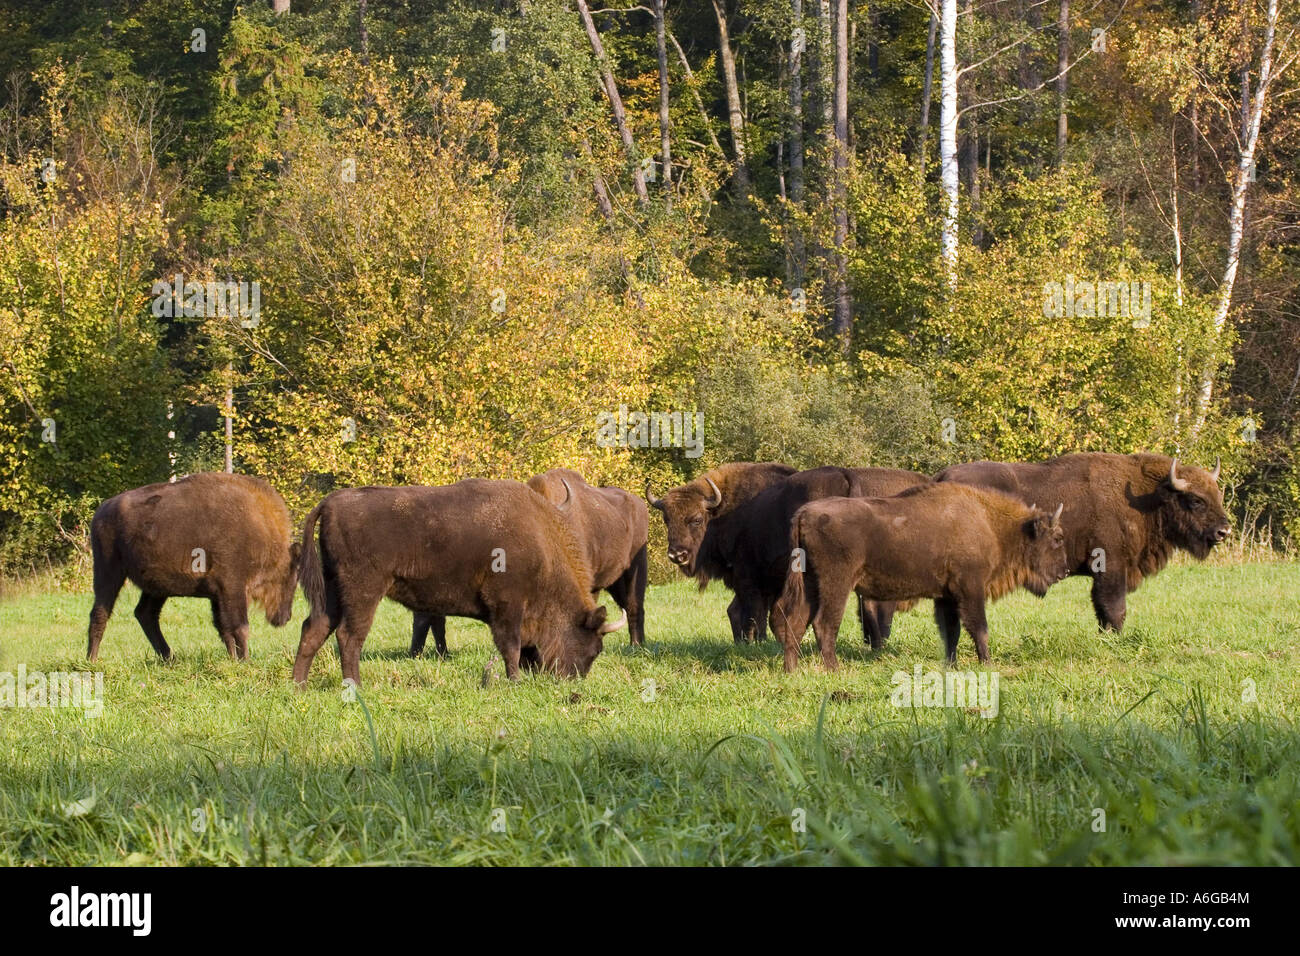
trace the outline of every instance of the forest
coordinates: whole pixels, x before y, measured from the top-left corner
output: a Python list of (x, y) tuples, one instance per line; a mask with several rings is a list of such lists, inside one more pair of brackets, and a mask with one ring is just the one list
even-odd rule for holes
[[(1245, 545), (1289, 551), (1300, 536), (1300, 346), (1296, 90), (1299, 13), (1275, 0), (1052, 0), (669, 0), (600, 4), (595, 0), (266, 2), (9, 0), (0, 12), (0, 573), (14, 578), (79, 555), (95, 505), (129, 487), (223, 466), (269, 479), (299, 516), (331, 488), (368, 484), (440, 484), (471, 476), (521, 479), (559, 463), (627, 489), (670, 486), (728, 460), (897, 466), (931, 472), (958, 460), (1037, 460), (1072, 451), (1157, 452), (1223, 471), (1225, 498)], [(700, 422), (693, 449), (607, 439), (610, 420)]]

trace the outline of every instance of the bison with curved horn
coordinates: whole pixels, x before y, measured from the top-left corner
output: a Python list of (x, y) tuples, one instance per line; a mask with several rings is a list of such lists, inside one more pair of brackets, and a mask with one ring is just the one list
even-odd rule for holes
[(210, 600), (214, 623), (230, 655), (244, 660), (248, 655), (248, 606), (250, 599), (262, 604), (269, 624), (278, 628), (290, 620), (300, 561), (299, 545), (292, 542), (292, 524), (284, 500), (266, 481), (248, 476), (222, 473), (197, 473), (170, 483), (159, 483), (124, 492), (102, 503), (93, 516), (90, 533), (93, 562), (94, 604), (89, 618), (88, 659), (96, 660), (104, 631), (123, 583), (129, 579), (143, 592), (134, 613), (155, 651), (166, 660), (172, 653), (160, 629), (159, 616), (168, 597), (201, 597)]
[[(811, 501), (834, 497), (884, 497), (932, 481), (928, 476), (907, 470), (883, 468), (847, 468), (828, 466), (802, 471), (772, 485), (738, 506), (727, 519), (710, 524), (697, 551), (696, 576), (704, 583), (716, 577), (737, 594), (730, 614), (734, 640), (766, 640), (769, 614), (783, 588), (791, 560), (788, 547), (790, 524), (798, 508)], [(865, 642), (879, 650), (887, 640), (895, 611), (899, 609), (893, 602), (862, 602), (858, 608)]]
[(302, 586), (312, 608), (303, 628), (293, 671), (294, 682), (304, 686), (313, 658), (328, 635), (337, 630), (343, 677), (358, 685), (361, 649), (380, 601), (386, 596), (412, 610), (430, 615), (466, 617), (487, 622), (510, 679), (517, 679), (521, 662), (527, 669), (549, 669), (563, 676), (584, 676), (603, 649), (603, 636), (626, 625), (627, 615), (611, 623), (593, 597), (593, 581), (584, 550), (553, 505), (519, 482), (469, 479), (444, 487), (363, 487), (332, 492), (307, 516), (303, 528)]
[(1231, 532), (1218, 482), (1221, 472), (1218, 461), (1212, 471), (1178, 462), (1176, 458), (1153, 454), (1080, 453), (1061, 456), (1043, 463), (1007, 463), (984, 461), (947, 467), (936, 475), (937, 482), (955, 482), (1002, 491), (1030, 504), (1056, 500), (1065, 503), (1062, 519), (1071, 574), (1092, 576), (1092, 603), (1100, 628), (1120, 631), (1126, 616), (1126, 595), (1164, 567), (1175, 549), (1183, 549), (1198, 559), (1206, 558), (1213, 547)]
[[(729, 517), (739, 506), (772, 485), (782, 482), (797, 470), (779, 462), (735, 462), (719, 466), (685, 484), (670, 489), (661, 497), (655, 497), (647, 480), (644, 494), (649, 505), (661, 513), (667, 532), (667, 556), (688, 577), (699, 578), (696, 566), (698, 551), (710, 526)], [(726, 610), (733, 626), (733, 639), (743, 641), (741, 624), (756, 614), (738, 595)], [(701, 578), (701, 588), (707, 586), (708, 576)]]

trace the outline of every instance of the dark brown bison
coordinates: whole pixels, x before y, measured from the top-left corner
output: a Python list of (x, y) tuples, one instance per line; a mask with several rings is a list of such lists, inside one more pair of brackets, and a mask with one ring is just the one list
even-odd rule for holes
[(107, 622), (124, 581), (129, 579), (143, 592), (134, 612), (151, 645), (166, 660), (172, 655), (158, 623), (161, 610), (168, 597), (206, 597), (211, 603), (214, 623), (231, 657), (248, 658), (248, 604), (251, 598), (261, 604), (271, 625), (281, 627), (290, 619), (299, 568), (299, 545), (292, 542), (292, 523), (282, 496), (262, 479), (225, 473), (198, 473), (170, 483), (155, 484), (124, 492), (102, 503), (91, 522), (94, 599), (89, 621), (88, 658), (95, 661)]
[(804, 505), (795, 515), (789, 539), (790, 572), (773, 614), (774, 629), (784, 646), (786, 671), (796, 668), (800, 641), (811, 619), (824, 667), (836, 670), (836, 639), (848, 595), (855, 591), (864, 600), (903, 601), (932, 597), (949, 664), (954, 662), (961, 624), (971, 633), (981, 663), (989, 662), (985, 603), (1022, 586), (1040, 595), (1068, 573), (1059, 506), (1051, 517), (1006, 495), (953, 483), (924, 485), (887, 498), (830, 498)]
[(603, 647), (603, 635), (624, 626), (626, 617), (609, 624), (604, 607), (597, 605), (584, 549), (552, 505), (520, 482), (471, 479), (443, 487), (366, 487), (332, 492), (305, 518), (301, 583), (312, 608), (303, 628), (293, 672), (295, 683), (305, 684), (313, 658), (328, 635), (337, 630), (343, 677), (359, 685), (359, 656), (380, 600), (386, 595), (410, 609), (434, 615), (468, 617), (488, 623), (510, 679), (517, 679), (520, 662), (567, 676), (585, 675)]
[[(810, 501), (832, 497), (874, 497), (892, 495), (919, 484), (929, 484), (929, 476), (900, 469), (823, 467), (802, 471), (770, 486), (710, 523), (697, 551), (695, 570), (702, 587), (716, 577), (737, 594), (730, 612), (734, 640), (765, 640), (769, 612), (782, 591), (788, 569), (790, 524), (797, 509)], [(887, 640), (896, 605), (872, 602), (858, 606), (865, 640), (878, 649)]]
[(695, 576), (696, 554), (711, 520), (723, 517), (766, 488), (787, 478), (797, 470), (792, 467), (778, 462), (751, 463), (735, 462), (719, 466), (683, 485), (670, 489), (660, 499), (654, 496), (647, 481), (645, 496), (650, 505), (661, 512), (667, 531), (667, 556), (688, 576)]
[[(793, 467), (777, 462), (735, 462), (719, 466), (685, 484), (668, 490), (661, 498), (654, 496), (647, 480), (645, 494), (648, 504), (661, 512), (667, 533), (667, 555), (687, 577), (695, 577), (697, 552), (712, 521), (727, 516), (743, 503), (773, 484), (781, 482), (797, 471)], [(742, 640), (741, 624), (757, 613), (736, 597), (726, 611), (732, 622), (734, 640)]]
[(1177, 547), (1202, 560), (1231, 531), (1218, 485), (1219, 465), (1211, 472), (1162, 455), (1083, 453), (1062, 456), (1043, 463), (1004, 463), (984, 461), (947, 467), (936, 476), (936, 481), (962, 483), (1006, 492), (1029, 504), (1065, 503), (1062, 519), (1071, 574), (1092, 576), (1092, 602), (1100, 627), (1119, 631), (1126, 616), (1126, 594), (1136, 589), (1144, 578), (1161, 570)]
[[(644, 644), (644, 601), (648, 570), (647, 550), (648, 512), (645, 503), (631, 493), (612, 486), (593, 487), (575, 470), (559, 468), (532, 477), (527, 483), (530, 488), (554, 504), (576, 538), (583, 545), (593, 577), (593, 589), (605, 589), (627, 616), (631, 644)], [(432, 629), (438, 654), (445, 656), (445, 617), (417, 612), (414, 616), (410, 656), (418, 656), (424, 648), (428, 632)]]

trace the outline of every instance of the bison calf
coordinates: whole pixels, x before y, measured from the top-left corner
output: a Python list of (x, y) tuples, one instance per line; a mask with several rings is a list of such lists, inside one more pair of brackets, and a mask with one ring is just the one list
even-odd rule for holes
[(89, 623), (88, 658), (95, 661), (107, 622), (125, 580), (130, 579), (142, 592), (134, 614), (158, 655), (170, 660), (171, 651), (160, 629), (159, 616), (166, 599), (175, 596), (206, 597), (211, 603), (214, 623), (231, 657), (248, 658), (248, 604), (251, 597), (262, 605), (271, 626), (280, 627), (290, 619), (299, 566), (299, 545), (291, 543), (292, 527), (287, 507), (279, 494), (266, 482), (249, 476), (201, 472), (171, 483), (160, 483), (124, 492), (104, 502), (96, 511), (91, 524), (94, 600)]
[(869, 601), (905, 601), (932, 597), (949, 664), (954, 662), (961, 624), (972, 635), (981, 663), (989, 662), (985, 603), (1022, 586), (1040, 595), (1068, 573), (1059, 506), (1051, 517), (1006, 495), (951, 483), (921, 486), (889, 498), (831, 498), (806, 504), (796, 513), (790, 534), (792, 566), (772, 620), (784, 647), (785, 670), (796, 668), (800, 641), (811, 619), (823, 663), (828, 670), (836, 669), (835, 641), (849, 593)]
[(446, 487), (369, 487), (341, 490), (328, 495), (307, 517), (303, 529), (302, 585), (312, 608), (303, 628), (293, 672), (294, 682), (305, 684), (313, 658), (328, 635), (337, 630), (343, 676), (359, 685), (359, 655), (379, 603), (385, 596), (434, 619), (460, 615), (488, 623), (510, 679), (517, 679), (521, 661), (529, 668), (548, 668), (566, 676), (585, 675), (603, 647), (603, 635), (624, 626), (626, 616), (611, 625), (593, 596), (593, 577), (582, 548), (552, 503), (518, 482), (469, 479)]

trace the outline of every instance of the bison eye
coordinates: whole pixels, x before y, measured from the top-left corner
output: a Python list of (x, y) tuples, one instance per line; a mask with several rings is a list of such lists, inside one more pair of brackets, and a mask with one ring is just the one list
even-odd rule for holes
[(1204, 510), (1205, 505), (1204, 501), (1198, 497), (1189, 497), (1185, 499), (1185, 505), (1190, 511), (1197, 512)]

